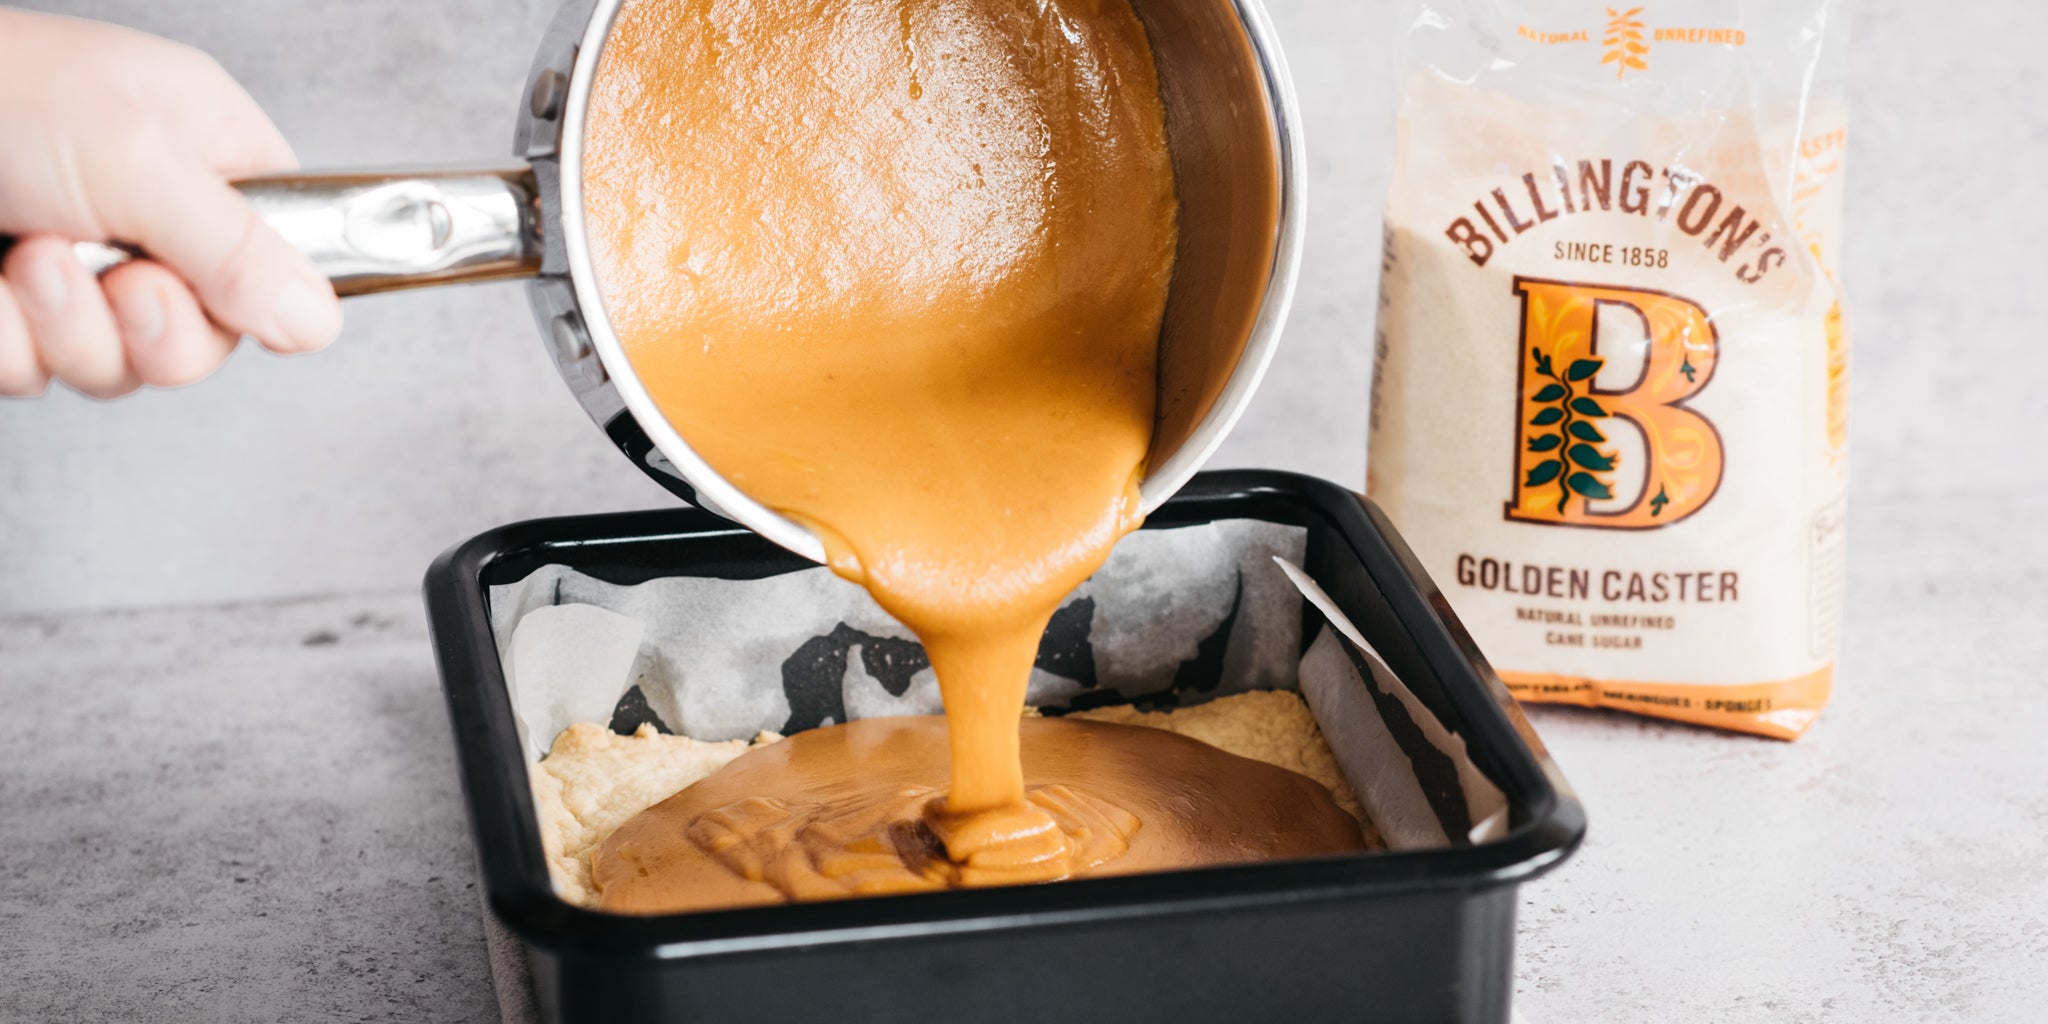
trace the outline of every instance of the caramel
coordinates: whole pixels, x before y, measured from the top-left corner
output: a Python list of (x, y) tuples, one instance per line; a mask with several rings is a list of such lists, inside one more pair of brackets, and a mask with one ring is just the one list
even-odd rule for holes
[(1018, 880), (1016, 856), (1027, 862), (1021, 875), (1031, 879), (1114, 874), (1331, 854), (1365, 848), (1358, 823), (1316, 781), (1285, 769), (1229, 754), (1190, 738), (1151, 728), (1056, 719), (1021, 721), (1023, 778), (1029, 801), (1057, 826), (1019, 844), (982, 841), (976, 848), (998, 856), (958, 863), (930, 824), (925, 809), (946, 783), (945, 722), (933, 715), (873, 719), (811, 730), (754, 750), (627, 822), (600, 846), (591, 868), (603, 908), (619, 912), (652, 913), (1002, 883)]
[[(699, 890), (737, 899), (1056, 879), (1098, 869), (1201, 862), (1156, 797), (1176, 786), (1159, 764), (1110, 752), (1074, 759), (1060, 743), (1159, 745), (1072, 724), (1026, 726), (1046, 746), (1037, 790), (1028, 788), (1017, 723), (1038, 642), (1051, 614), (1141, 519), (1138, 486), (1154, 428), (1160, 330), (1177, 238), (1177, 206), (1158, 81), (1143, 28), (1125, 0), (643, 0), (623, 8), (605, 45), (590, 104), (585, 185), (587, 222), (608, 313), (637, 375), (681, 437), (736, 487), (816, 533), (838, 574), (862, 584), (926, 645), (946, 707), (944, 722), (838, 727), (746, 758), (637, 821), (601, 855), (605, 906), (643, 910)], [(1269, 807), (1211, 804), (1225, 827)], [(936, 771), (942, 728), (952, 757)], [(1190, 752), (1172, 764), (1193, 771), (1202, 758)]]

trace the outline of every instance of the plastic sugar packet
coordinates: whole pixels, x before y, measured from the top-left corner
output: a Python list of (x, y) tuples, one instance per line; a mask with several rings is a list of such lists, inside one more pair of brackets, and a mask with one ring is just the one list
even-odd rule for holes
[(1512, 690), (1522, 699), (1603, 706), (1791, 739), (1811, 725), (1832, 686), (1843, 578), (1849, 340), (1837, 281), (1846, 111), (1840, 92), (1846, 40), (1842, 0), (1647, 3), (1633, 6), (1512, 0), (1419, 0), (1404, 5), (1402, 78), (1375, 361), (1368, 490), (1406, 536)]

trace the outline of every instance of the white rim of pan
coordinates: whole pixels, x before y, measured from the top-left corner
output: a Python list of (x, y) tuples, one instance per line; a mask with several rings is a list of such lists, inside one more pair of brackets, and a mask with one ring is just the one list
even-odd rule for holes
[(1168, 500), (1208, 462), (1245, 412), (1273, 360), (1293, 301), (1304, 239), (1303, 225), (1306, 193), (1306, 161), (1297, 99), (1287, 64), (1269, 15), (1260, 0), (1232, 0), (1254, 50), (1273, 117), (1280, 186), (1278, 219), (1273, 261), (1258, 314), (1237, 365), (1204, 418), (1177, 451), (1160, 465), (1151, 468), (1141, 485), (1142, 510), (1148, 514)]

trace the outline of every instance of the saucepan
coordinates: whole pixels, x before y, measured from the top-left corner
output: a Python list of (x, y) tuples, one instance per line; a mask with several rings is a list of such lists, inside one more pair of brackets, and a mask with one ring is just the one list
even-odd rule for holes
[[(823, 545), (810, 531), (750, 498), (708, 465), (662, 415), (636, 375), (609, 321), (585, 232), (582, 182), (586, 114), (602, 50), (621, 3), (657, 0), (571, 0), (559, 13), (540, 47), (517, 118), (515, 164), (490, 170), (295, 174), (238, 182), (265, 221), (312, 258), (343, 296), (450, 283), (527, 278), (532, 308), (563, 376), (584, 408), (628, 456), (671, 491), (813, 560), (824, 561)], [(1250, 400), (1275, 350), (1295, 283), (1302, 234), (1304, 165), (1295, 98), (1274, 31), (1259, 0), (1131, 0), (1154, 50), (1181, 213), (1179, 241), (1160, 341), (1158, 418), (1141, 494), (1148, 513), (1177, 491), (1214, 452)], [(118, 246), (84, 245), (80, 256), (101, 271), (134, 253)]]

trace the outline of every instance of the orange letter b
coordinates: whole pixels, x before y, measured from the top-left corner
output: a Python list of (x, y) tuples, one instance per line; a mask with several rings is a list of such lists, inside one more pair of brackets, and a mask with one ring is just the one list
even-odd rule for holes
[[(1518, 417), (1513, 498), (1506, 505), (1506, 518), (1528, 522), (1611, 529), (1654, 529), (1682, 520), (1702, 508), (1718, 489), (1723, 469), (1723, 448), (1717, 431), (1708, 419), (1682, 405), (1710, 382), (1718, 357), (1718, 336), (1705, 311), (1693, 302), (1660, 292), (1516, 277), (1512, 285), (1522, 301)], [(1597, 313), (1604, 304), (1626, 307), (1641, 316), (1648, 336), (1614, 338), (1609, 349), (1640, 343), (1645, 354), (1639, 379), (1623, 390), (1602, 389), (1594, 380), (1608, 359), (1602, 355)], [(1625, 422), (1643, 435), (1643, 465), (1632, 468), (1610, 442), (1611, 432)], [(1634, 500), (1623, 504), (1618, 482), (1636, 486)]]

